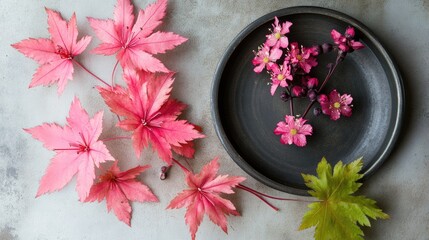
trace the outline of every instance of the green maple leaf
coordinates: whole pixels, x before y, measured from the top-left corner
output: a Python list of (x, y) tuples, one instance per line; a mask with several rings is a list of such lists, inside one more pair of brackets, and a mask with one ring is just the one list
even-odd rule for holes
[(387, 214), (383, 213), (381, 209), (377, 207), (375, 201), (364, 196), (353, 196), (352, 194), (356, 192), (362, 184), (357, 182), (364, 175), (359, 173), (363, 165), (361, 158), (345, 165), (340, 161), (334, 167), (333, 172), (331, 166), (323, 157), (317, 168), (317, 177), (312, 175), (302, 174), (306, 185), (310, 188), (309, 194), (321, 200), (308, 205), (309, 209), (303, 217), (299, 230), (306, 229), (315, 226), (315, 234), (314, 236), (316, 240), (363, 240), (364, 233), (359, 226), (366, 226), (370, 227), (369, 217), (373, 219), (385, 219), (389, 217)]

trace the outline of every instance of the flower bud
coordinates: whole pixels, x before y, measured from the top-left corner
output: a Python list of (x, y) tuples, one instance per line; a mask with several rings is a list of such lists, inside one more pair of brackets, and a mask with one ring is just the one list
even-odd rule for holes
[(318, 79), (316, 78), (308, 78), (307, 82), (307, 86), (309, 89), (313, 89), (313, 88), (318, 86)]
[(315, 90), (311, 89), (307, 92), (307, 97), (311, 100), (309, 101), (313, 101), (316, 100), (317, 96), (317, 94)]
[(291, 97), (286, 91), (283, 91), (280, 96), (281, 100), (285, 102), (289, 101)]
[(292, 88), (292, 92), (294, 96), (299, 97), (303, 96), (305, 92), (305, 90), (300, 86), (295, 86)]
[(322, 112), (322, 109), (318, 107), (313, 109), (313, 113), (315, 116), (319, 116)]
[(329, 101), (329, 99), (325, 94), (321, 94), (317, 96), (317, 100), (320, 104), (321, 103)]
[(322, 43), (321, 49), (322, 47), (322, 52), (324, 53), (328, 53), (332, 51), (333, 48), (332, 45), (333, 44), (325, 43), (323, 45)]

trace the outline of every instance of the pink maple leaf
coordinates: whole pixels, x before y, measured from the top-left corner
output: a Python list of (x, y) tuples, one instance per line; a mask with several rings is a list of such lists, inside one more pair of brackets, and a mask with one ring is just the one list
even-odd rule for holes
[(82, 108), (79, 100), (75, 97), (70, 109), (67, 121), (68, 124), (63, 127), (56, 124), (45, 123), (39, 126), (24, 130), (29, 133), (36, 139), (44, 143), (44, 147), (48, 149), (56, 152), (49, 165), (44, 176), (42, 177), (36, 197), (46, 193), (62, 189), (71, 179), (77, 173), (77, 183), (76, 188), (81, 202), (87, 197), (91, 187), (95, 178), (95, 171), (94, 166), (99, 167), (99, 164), (108, 160), (114, 160), (103, 142), (98, 140), (102, 130), (102, 120), (103, 112), (98, 112), (91, 120), (86, 111)]
[(136, 22), (134, 22), (133, 6), (129, 0), (118, 0), (114, 13), (114, 19), (100, 20), (101, 19), (88, 18), (89, 23), (94, 30), (96, 34), (102, 42), (93, 52), (97, 54), (110, 55), (117, 54), (116, 56), (122, 67), (129, 66), (127, 67), (136, 68), (151, 72), (169, 72), (169, 70), (163, 65), (161, 61), (152, 56), (153, 54), (162, 53), (172, 49), (186, 41), (187, 39), (171, 32), (157, 32), (153, 33), (154, 29), (162, 23), (162, 19), (166, 14), (167, 0), (160, 0), (155, 3), (150, 5), (144, 10), (139, 11)]
[(146, 202), (158, 202), (158, 198), (154, 195), (148, 187), (135, 179), (138, 175), (150, 167), (151, 166), (138, 166), (123, 172), (122, 173), (117, 165), (119, 161), (116, 161), (107, 172), (99, 178), (100, 180), (98, 183), (92, 186), (89, 196), (85, 200), (85, 202), (91, 202), (96, 201), (101, 202), (104, 198), (106, 201), (108, 211), (113, 210), (118, 219), (130, 226), (132, 208), (129, 202), (131, 201)]
[(221, 227), (224, 232), (227, 233), (227, 223), (226, 216), (230, 214), (237, 216), (239, 215), (231, 201), (225, 199), (220, 196), (221, 193), (230, 194), (235, 192), (231, 189), (246, 179), (244, 177), (223, 175), (217, 175), (219, 168), (218, 158), (216, 158), (203, 167), (202, 171), (198, 174), (187, 173), (186, 180), (189, 188), (178, 194), (170, 203), (167, 207), (169, 209), (175, 209), (185, 207), (187, 207), (185, 218), (186, 224), (189, 226), (192, 239), (195, 239), (198, 228), (203, 219), (204, 213), (207, 214), (212, 222)]
[(56, 82), (58, 83), (58, 94), (62, 93), (68, 81), (73, 79), (72, 75), (74, 70), (73, 65), (73, 59), (84, 51), (92, 39), (90, 36), (84, 36), (81, 40), (77, 41), (78, 32), (76, 22), (76, 16), (74, 13), (68, 23), (62, 19), (60, 13), (46, 8), (46, 11), (48, 15), (48, 30), (51, 35), (51, 39), (41, 38), (30, 38), (11, 45), (26, 56), (35, 60), (41, 65), (33, 76), (29, 88), (41, 85), (48, 86)]
[(186, 107), (186, 105), (173, 99), (169, 99), (174, 80), (173, 73), (163, 74), (159, 73), (157, 74), (145, 72), (136, 72), (130, 69), (125, 69), (124, 78), (128, 86), (128, 90), (118, 86), (112, 89), (99, 87), (99, 91), (111, 111), (125, 118), (119, 122), (118, 126), (127, 131), (133, 131), (132, 140), (137, 158), (141, 155), (142, 149), (146, 148), (150, 142), (153, 149), (157, 151), (160, 158), (169, 164), (172, 164), (172, 150), (187, 157), (192, 157), (194, 151), (191, 141), (195, 139), (205, 137), (200, 132), (198, 127), (189, 123), (185, 120), (177, 120), (178, 117)]

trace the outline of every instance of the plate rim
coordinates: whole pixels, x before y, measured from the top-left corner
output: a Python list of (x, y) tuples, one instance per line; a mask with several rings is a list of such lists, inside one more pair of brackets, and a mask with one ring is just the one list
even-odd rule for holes
[(211, 111), (211, 115), (216, 134), (224, 147), (228, 154), (237, 165), (248, 174), (260, 182), (272, 188), (288, 193), (297, 195), (308, 196), (308, 190), (296, 188), (279, 183), (262, 174), (248, 164), (234, 148), (231, 143), (221, 123), (218, 100), (219, 92), (219, 87), (224, 70), (230, 57), (235, 51), (240, 44), (250, 33), (268, 22), (273, 20), (275, 16), (285, 16), (295, 14), (316, 14), (331, 17), (344, 22), (354, 27), (364, 34), (374, 46), (374, 49), (380, 52), (382, 58), (386, 61), (386, 65), (393, 77), (390, 81), (394, 85), (397, 90), (392, 92), (398, 101), (396, 108), (393, 106), (396, 111), (391, 135), (379, 157), (373, 162), (364, 174), (362, 181), (367, 180), (378, 169), (391, 153), (399, 137), (404, 120), (405, 102), (405, 91), (400, 71), (393, 59), (371, 30), (362, 23), (350, 16), (332, 9), (312, 6), (295, 6), (281, 9), (271, 12), (260, 17), (249, 24), (237, 34), (227, 47), (216, 67), (214, 76), (212, 81), (210, 101)]

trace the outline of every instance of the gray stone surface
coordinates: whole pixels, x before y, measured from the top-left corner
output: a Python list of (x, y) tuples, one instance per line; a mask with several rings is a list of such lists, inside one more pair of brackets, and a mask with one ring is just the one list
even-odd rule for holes
[[(27, 89), (37, 65), (10, 47), (14, 43), (29, 37), (48, 37), (46, 18), (44, 6), (61, 11), (64, 17), (69, 18), (74, 10), (77, 14), (80, 33), (94, 35), (86, 21), (85, 16), (104, 18), (112, 17), (114, 1), (52, 0), (41, 1), (23, 0), (19, 1), (3, 0), (0, 4), (0, 78), (0, 240), (20, 239), (55, 240), (91, 239), (189, 239), (188, 229), (183, 218), (185, 210), (164, 210), (171, 198), (185, 186), (183, 175), (177, 167), (173, 169), (168, 180), (161, 182), (158, 178), (158, 170), (162, 164), (151, 151), (146, 151), (142, 160), (135, 159), (129, 141), (108, 142), (108, 146), (114, 156), (121, 160), (121, 166), (125, 168), (140, 164), (150, 163), (153, 167), (141, 177), (153, 190), (160, 200), (158, 204), (133, 204), (134, 211), (131, 228), (118, 221), (112, 213), (107, 213), (105, 203), (82, 204), (77, 199), (74, 180), (61, 191), (34, 199), (38, 184), (53, 154), (21, 130), (47, 122), (56, 122), (63, 124), (74, 95), (78, 96), (91, 115), (101, 109), (105, 111), (103, 138), (118, 135), (122, 132), (114, 128), (115, 116), (109, 113), (98, 94), (93, 88), (97, 82), (80, 69), (76, 69), (74, 80), (69, 83), (63, 95), (58, 98), (55, 87)], [(428, 80), (429, 48), (429, 0), (346, 1), (336, 0), (317, 1), (301, 0), (279, 1), (237, 0), (206, 1), (186, 0), (173, 0), (169, 3), (167, 19), (161, 29), (174, 31), (190, 39), (187, 43), (160, 57), (168, 67), (178, 72), (173, 95), (191, 106), (186, 113), (186, 118), (203, 127), (206, 139), (198, 141), (196, 159), (191, 161), (193, 168), (198, 169), (215, 156), (220, 156), (223, 173), (248, 177), (246, 184), (265, 193), (288, 197), (292, 196), (266, 187), (245, 174), (229, 157), (221, 145), (215, 133), (210, 115), (209, 93), (215, 67), (230, 41), (248, 24), (262, 15), (281, 8), (302, 5), (311, 5), (325, 7), (340, 11), (357, 18), (373, 30), (395, 59), (403, 74), (407, 95), (407, 105), (406, 121), (396, 148), (388, 160), (366, 184), (361, 192), (377, 200), (382, 208), (392, 216), (390, 220), (373, 222), (373, 227), (364, 229), (367, 239), (390, 239), (395, 240), (410, 239), (429, 240), (429, 196), (427, 192), (429, 147), (428, 128), (429, 110)], [(312, 239), (313, 230), (297, 231), (302, 216), (306, 209), (306, 204), (291, 202), (274, 202), (282, 211), (274, 212), (261, 202), (247, 193), (239, 191), (232, 199), (241, 213), (242, 217), (229, 217), (229, 235), (225, 234), (206, 217), (197, 234), (200, 239)], [(87, 50), (79, 59), (102, 78), (109, 79), (115, 61), (113, 57), (90, 55)], [(145, 7), (149, 1), (135, 0), (136, 6)], [(89, 48), (93, 48), (99, 41), (95, 38)]]

